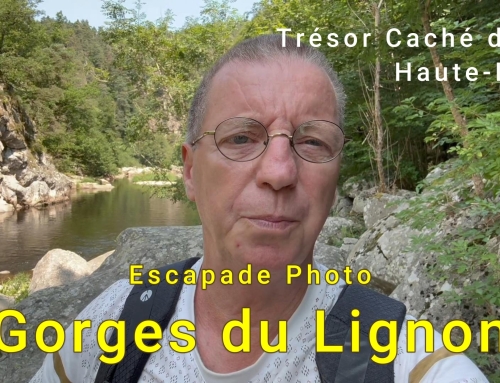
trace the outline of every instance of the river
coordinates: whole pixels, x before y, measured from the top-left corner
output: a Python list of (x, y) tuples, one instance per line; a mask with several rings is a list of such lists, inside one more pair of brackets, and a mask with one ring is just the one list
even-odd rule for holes
[(8, 270), (12, 273), (31, 270), (47, 251), (57, 248), (73, 251), (88, 260), (115, 248), (117, 234), (129, 227), (152, 226), (183, 226), (200, 224), (198, 213), (182, 203), (174, 203), (166, 199), (151, 197), (147, 187), (135, 185), (126, 180), (119, 180), (114, 183), (115, 187), (112, 191), (91, 192), (83, 191), (76, 192), (69, 201), (39, 209), (24, 210), (13, 213), (0, 213), (0, 271)]

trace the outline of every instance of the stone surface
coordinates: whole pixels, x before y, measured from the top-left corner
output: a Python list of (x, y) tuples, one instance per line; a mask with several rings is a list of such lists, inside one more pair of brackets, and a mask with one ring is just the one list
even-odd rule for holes
[(346, 262), (347, 254), (346, 252), (336, 247), (327, 245), (320, 242), (316, 242), (314, 252), (314, 256), (317, 262), (322, 264), (330, 269), (342, 270), (345, 266)]
[(7, 147), (3, 154), (3, 164), (8, 170), (8, 171), (12, 173), (23, 169), (27, 167), (28, 163), (27, 150), (22, 150), (14, 149)]
[(400, 212), (408, 208), (409, 204), (405, 202), (405, 198), (401, 196), (379, 193), (365, 201), (363, 209), (363, 216), (366, 228), (372, 228), (379, 220), (385, 218), (391, 214)]
[[(347, 262), (354, 270), (368, 269), (377, 282), (386, 285), (384, 291), (407, 305), (409, 314), (417, 318), (430, 320), (436, 330), (441, 332), (446, 324), (453, 319), (462, 320), (471, 326), (474, 334), (478, 332), (479, 326), (479, 321), (487, 315), (500, 316), (500, 310), (495, 307), (492, 313), (490, 308), (475, 306), (467, 302), (458, 303), (450, 301), (446, 293), (452, 291), (460, 295), (462, 286), (470, 285), (473, 281), (464, 279), (458, 275), (450, 274), (449, 279), (444, 281), (437, 281), (432, 279), (429, 270), (437, 264), (438, 254), (425, 252), (417, 247), (411, 246), (412, 238), (424, 233), (442, 236), (448, 233), (452, 239), (459, 228), (474, 226), (478, 222), (467, 216), (467, 212), (462, 212), (457, 216), (451, 217), (439, 223), (436, 228), (419, 231), (405, 225), (392, 215), (377, 222), (363, 234), (348, 255)], [(488, 272), (486, 268), (475, 273), (474, 280), (481, 280), (485, 278)], [(453, 340), (461, 343), (461, 334), (453, 333)], [(477, 347), (475, 341), (471, 347)]]
[(364, 209), (369, 199), (375, 195), (375, 188), (373, 188), (368, 190), (364, 190), (357, 194), (353, 201), (352, 212), (359, 214), (363, 214), (364, 213)]
[(373, 188), (376, 184), (371, 180), (361, 179), (355, 176), (350, 178), (345, 181), (342, 187), (343, 194), (353, 199), (355, 198), (363, 191)]
[[(58, 172), (51, 163), (49, 156), (43, 154), (39, 155), (31, 153), (26, 142), (36, 142), (36, 128), (29, 117), (19, 105), (15, 106), (6, 98), (0, 105), (0, 162), (1, 166), (0, 183), (0, 197), (15, 209), (50, 204), (67, 200), (71, 191), (71, 182), (69, 178)], [(0, 82), (0, 89), (4, 88)]]
[(15, 299), (11, 297), (1, 294), (0, 295), (0, 311), (8, 309), (13, 307), (15, 303)]
[(27, 188), (22, 198), (21, 203), (26, 206), (35, 206), (43, 204), (47, 204), (50, 196), (50, 189), (46, 183), (42, 181), (35, 181)]
[(340, 217), (344, 217), (344, 218), (349, 216), (351, 212), (353, 204), (353, 199), (349, 197), (344, 197), (340, 196), (334, 205), (331, 210), (331, 215)]
[(14, 206), (8, 203), (0, 196), (0, 213), (4, 213), (13, 211), (14, 210)]
[(87, 265), (90, 273), (92, 273), (99, 268), (102, 264), (110, 255), (114, 253), (114, 250), (112, 250), (98, 256), (87, 262)]
[(332, 244), (332, 241), (340, 240), (347, 234), (344, 234), (347, 228), (353, 228), (356, 224), (351, 220), (340, 217), (328, 217), (318, 238), (317, 241), (323, 243), (328, 244)]
[(30, 293), (51, 287), (59, 286), (74, 282), (90, 274), (91, 272), (86, 260), (81, 257), (77, 254), (69, 251), (58, 249), (53, 249), (44, 255), (38, 262), (33, 271), (33, 276), (30, 285)]
[(350, 252), (354, 247), (358, 240), (357, 238), (353, 238), (345, 237), (347, 238), (343, 238), (343, 245), (339, 248), (349, 254)]
[(86, 182), (84, 183), (80, 183), (78, 184), (78, 188), (84, 190), (95, 190), (108, 191), (113, 190), (114, 186), (108, 183), (109, 184), (90, 183)]

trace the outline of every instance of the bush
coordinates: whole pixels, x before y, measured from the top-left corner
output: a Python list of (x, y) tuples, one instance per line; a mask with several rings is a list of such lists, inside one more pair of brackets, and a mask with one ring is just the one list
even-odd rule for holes
[(5, 295), (15, 298), (16, 303), (28, 297), (31, 278), (30, 273), (19, 273), (5, 281), (1, 287), (0, 292)]

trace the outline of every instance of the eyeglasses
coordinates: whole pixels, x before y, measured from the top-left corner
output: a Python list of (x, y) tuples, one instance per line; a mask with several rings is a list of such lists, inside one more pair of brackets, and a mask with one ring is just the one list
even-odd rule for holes
[(233, 117), (221, 122), (214, 131), (207, 131), (193, 141), (190, 145), (194, 145), (205, 136), (213, 135), (217, 147), (221, 154), (231, 160), (239, 162), (250, 161), (260, 156), (266, 149), (271, 139), (278, 136), (283, 136), (289, 139), (291, 146), (298, 156), (306, 161), (314, 163), (323, 163), (331, 161), (340, 155), (345, 143), (349, 141), (345, 138), (343, 130), (335, 123), (324, 120), (314, 120), (303, 123), (297, 128), (291, 136), (285, 133), (277, 133), (273, 135), (269, 135), (266, 128), (258, 121), (243, 117)]

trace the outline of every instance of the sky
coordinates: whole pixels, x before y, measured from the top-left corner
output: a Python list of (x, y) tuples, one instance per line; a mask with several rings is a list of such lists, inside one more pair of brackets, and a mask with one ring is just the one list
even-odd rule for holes
[[(83, 20), (88, 20), (90, 25), (95, 27), (104, 26), (106, 20), (101, 11), (101, 0), (44, 0), (38, 5), (38, 9), (45, 11), (47, 16), (54, 17), (60, 10), (70, 21)], [(143, 6), (143, 11), (149, 20), (154, 21), (163, 15), (167, 9), (172, 10), (175, 16), (173, 27), (178, 28), (182, 27), (187, 16), (199, 16), (200, 10), (204, 3), (204, 0), (142, 0)], [(237, 0), (231, 5), (241, 13), (250, 11), (255, 0)], [(134, 8), (134, 0), (126, 0), (127, 7)]]

